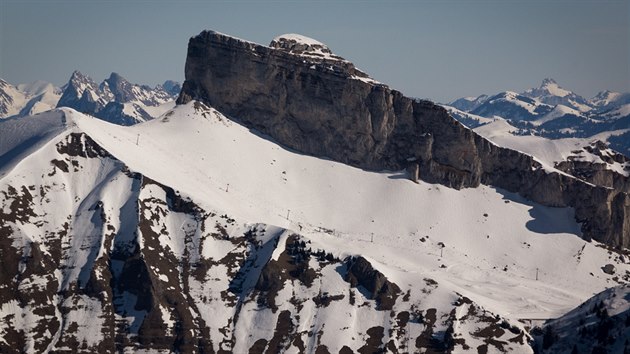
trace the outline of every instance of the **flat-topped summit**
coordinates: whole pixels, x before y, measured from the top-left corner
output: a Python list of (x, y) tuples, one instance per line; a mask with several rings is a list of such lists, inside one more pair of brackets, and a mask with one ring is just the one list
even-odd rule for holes
[(281, 49), (294, 54), (313, 56), (338, 59), (343, 59), (335, 55), (334, 55), (328, 46), (321, 42), (312, 38), (298, 34), (284, 34), (274, 38), (271, 42), (269, 46), (275, 49)]

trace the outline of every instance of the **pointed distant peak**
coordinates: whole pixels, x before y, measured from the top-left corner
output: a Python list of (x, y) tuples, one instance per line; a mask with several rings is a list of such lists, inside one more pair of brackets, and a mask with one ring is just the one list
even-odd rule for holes
[(89, 77), (78, 70), (74, 70), (72, 74), (70, 79), (71, 81), (77, 79), (81, 79)]
[(553, 85), (558, 86), (558, 84), (554, 79), (550, 78), (546, 78), (544, 79), (543, 79), (540, 87), (550, 86)]
[(552, 103), (553, 99), (548, 99), (548, 96), (558, 97), (560, 98), (570, 96), (575, 96), (574, 93), (561, 87), (554, 79), (550, 78), (546, 78), (542, 80), (540, 87), (526, 90), (523, 94), (528, 97), (541, 99), (542, 103), (553, 104), (553, 105), (558, 104), (558, 102), (553, 102)]
[(110, 84), (114, 84), (120, 82), (127, 82), (127, 80), (121, 75), (115, 72), (112, 72), (109, 77), (106, 81), (110, 82)]
[(72, 74), (69, 80), (68, 85), (71, 86), (82, 86), (83, 84), (94, 85), (95, 85), (94, 81), (88, 76), (77, 70), (75, 70)]

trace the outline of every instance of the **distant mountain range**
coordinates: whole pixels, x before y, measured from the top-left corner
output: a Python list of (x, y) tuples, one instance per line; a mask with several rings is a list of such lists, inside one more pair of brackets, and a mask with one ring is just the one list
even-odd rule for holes
[(133, 84), (117, 73), (112, 73), (109, 77), (99, 84), (82, 72), (74, 71), (67, 84), (60, 88), (46, 82), (40, 81), (30, 84), (13, 86), (0, 78), (0, 119), (37, 114), (58, 107), (69, 107), (104, 120), (121, 125), (131, 125), (155, 118), (174, 106), (174, 101), (177, 97), (181, 89), (181, 84), (170, 80), (153, 88), (146, 85)]
[(15, 116), (27, 116), (49, 110), (56, 107), (58, 102), (63, 90), (47, 82), (39, 81), (33, 83), (14, 86), (5, 81), (0, 78), (0, 118), (5, 118)]
[(490, 96), (467, 97), (454, 100), (445, 106), (454, 117), (472, 129), (489, 122), (478, 118), (504, 119), (516, 128), (514, 133), (521, 135), (537, 135), (553, 139), (574, 137), (579, 138), (588, 138), (596, 136), (606, 142), (613, 148), (626, 155), (630, 155), (630, 93), (603, 91), (591, 99), (587, 99), (569, 90), (562, 88), (555, 80), (547, 78), (542, 81), (540, 87), (529, 89), (521, 93), (506, 91)]

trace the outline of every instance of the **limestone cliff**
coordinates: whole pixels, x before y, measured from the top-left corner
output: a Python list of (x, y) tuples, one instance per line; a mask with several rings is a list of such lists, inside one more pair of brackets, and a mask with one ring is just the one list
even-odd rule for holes
[(190, 39), (185, 70), (186, 79), (177, 103), (201, 100), (248, 126), (270, 136), (281, 144), (304, 153), (331, 159), (369, 170), (399, 170), (419, 166), (419, 177), (427, 182), (438, 183), (457, 189), (477, 186), (481, 183), (519, 193), (530, 200), (549, 206), (574, 207), (577, 221), (581, 222), (584, 236), (618, 247), (630, 247), (630, 199), (625, 191), (591, 183), (572, 175), (546, 170), (532, 157), (516, 151), (499, 147), (461, 125), (442, 108), (430, 102), (408, 98), (401, 93), (371, 79), (348, 61), (335, 55), (324, 45), (314, 40), (291, 36), (278, 37), (267, 47), (211, 31), (206, 31)]

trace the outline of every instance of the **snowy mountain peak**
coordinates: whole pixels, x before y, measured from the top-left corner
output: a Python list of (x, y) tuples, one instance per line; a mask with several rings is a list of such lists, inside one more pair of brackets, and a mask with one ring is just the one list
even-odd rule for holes
[(544, 78), (542, 82), (540, 87), (544, 87), (550, 85), (554, 85), (558, 86), (558, 83), (552, 78)]
[(108, 80), (113, 81), (128, 81), (125, 78), (116, 72), (112, 72), (110, 75)]
[(21, 116), (32, 115), (52, 109), (56, 104), (61, 94), (61, 90), (48, 82), (42, 81), (38, 81), (28, 84), (22, 84), (15, 86), (1, 79), (0, 80), (0, 118), (6, 118), (14, 116)]
[(311, 57), (327, 59), (344, 60), (344, 59), (333, 54), (329, 47), (323, 43), (312, 38), (298, 34), (285, 34), (276, 37), (272, 40), (269, 46), (276, 49), (284, 50), (290, 53)]
[(97, 87), (96, 82), (93, 81), (92, 78), (84, 74), (77, 70), (75, 70), (70, 77), (69, 81), (65, 87), (64, 91), (70, 89), (75, 91), (78, 97), (80, 97), (86, 89), (91, 89)]
[(79, 111), (84, 112), (95, 112), (103, 108), (111, 98), (111, 91), (106, 95), (101, 95), (102, 92), (96, 82), (86, 75), (77, 70), (75, 70), (72, 74), (69, 82), (65, 85), (63, 93), (57, 104), (57, 107), (61, 107), (65, 106), (74, 108)]
[(582, 112), (586, 112), (592, 109), (592, 108), (587, 100), (571, 91), (564, 89), (553, 79), (549, 78), (545, 78), (539, 87), (530, 89), (521, 94), (525, 96), (536, 99), (541, 102), (550, 105), (555, 105), (562, 104)]
[(112, 72), (109, 78), (101, 85), (101, 89), (105, 88), (104, 84), (106, 83), (109, 89), (115, 97), (115, 100), (121, 102), (126, 102), (130, 101), (134, 99), (133, 85), (118, 73)]
[(595, 97), (593, 97), (590, 101), (591, 104), (596, 107), (609, 107), (614, 105), (619, 106), (626, 103), (630, 103), (630, 94), (626, 93), (625, 94), (608, 90), (599, 92)]
[[(539, 92), (536, 94), (540, 96), (547, 95), (560, 97), (564, 97), (572, 94), (572, 92), (564, 89), (553, 79), (549, 78), (544, 78), (539, 88)], [(533, 93), (536, 90), (532, 90)]]
[(75, 70), (71, 75), (69, 82), (78, 82), (87, 80), (91, 80), (91, 78), (78, 70)]
[(145, 85), (133, 84), (116, 72), (112, 72), (108, 78), (99, 84), (79, 71), (75, 71), (65, 88), (62, 96), (56, 107), (70, 107), (80, 112), (89, 114), (114, 123), (125, 125), (129, 125), (148, 120), (160, 115), (174, 104), (174, 100), (179, 92), (177, 83), (171, 82), (171, 90), (166, 90), (159, 84), (155, 89)]

